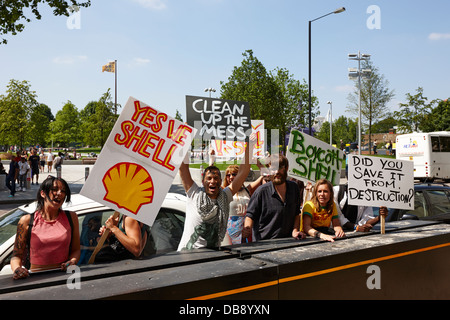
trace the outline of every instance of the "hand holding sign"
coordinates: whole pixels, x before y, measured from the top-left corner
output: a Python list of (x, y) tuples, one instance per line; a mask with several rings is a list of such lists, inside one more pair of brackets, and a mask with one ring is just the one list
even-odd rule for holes
[[(123, 214), (129, 215), (140, 222), (151, 226), (169, 189), (181, 163), (190, 147), (191, 142), (195, 133), (195, 129), (136, 99), (130, 97), (125, 106), (97, 160), (95, 165), (80, 193), (109, 207)], [(158, 180), (158, 189), (153, 185)]]
[(413, 161), (407, 161), (365, 156), (349, 155), (348, 166), (349, 164), (348, 179), (348, 203), (352, 205), (380, 207), (381, 234), (385, 234), (385, 220), (387, 213), (386, 207), (400, 209), (410, 209), (414, 208), (414, 192)]

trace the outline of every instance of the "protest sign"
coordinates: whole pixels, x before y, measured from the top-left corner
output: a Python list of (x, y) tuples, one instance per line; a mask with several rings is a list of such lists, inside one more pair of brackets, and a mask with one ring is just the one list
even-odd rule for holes
[[(223, 160), (227, 160), (239, 158), (243, 158), (244, 156), (246, 142), (242, 141), (234, 141), (212, 140), (211, 143), (211, 147), (216, 157), (216, 161)], [(253, 149), (253, 158), (260, 158), (264, 157), (265, 142), (264, 139), (265, 134), (264, 127), (264, 120), (251, 120), (251, 124), (252, 132), (256, 137), (256, 141), (255, 145)]]
[(246, 102), (209, 98), (192, 96), (186, 96), (186, 105), (187, 123), (198, 130), (199, 135), (206, 141), (214, 140), (223, 140), (232, 141), (236, 140), (241, 141), (245, 140), (251, 134), (250, 109), (249, 104)]
[(189, 149), (195, 133), (194, 129), (179, 121), (130, 96), (80, 193), (117, 211), (132, 217), (139, 221), (151, 226), (186, 154)]
[(340, 176), (343, 163), (345, 168), (344, 156), (342, 151), (328, 144), (309, 135), (303, 133), (297, 130), (293, 129), (290, 134), (287, 152), (286, 155), (289, 161), (289, 166), (288, 175), (300, 180), (314, 184), (318, 179), (327, 179), (334, 185), (340, 184)]
[(384, 206), (390, 208), (403, 209), (407, 210), (414, 209), (414, 180), (413, 173), (414, 167), (412, 161), (399, 160), (384, 158), (353, 155), (349, 155), (348, 164), (348, 203), (352, 205), (371, 206), (377, 207)]

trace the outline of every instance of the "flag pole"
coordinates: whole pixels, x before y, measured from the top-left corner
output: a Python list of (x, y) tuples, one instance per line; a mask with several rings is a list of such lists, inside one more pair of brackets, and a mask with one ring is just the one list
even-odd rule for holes
[(115, 115), (117, 115), (117, 60), (115, 60)]

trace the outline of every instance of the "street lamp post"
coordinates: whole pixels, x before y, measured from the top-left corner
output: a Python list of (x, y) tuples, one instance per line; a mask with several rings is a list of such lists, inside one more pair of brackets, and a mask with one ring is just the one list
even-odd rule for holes
[(332, 145), (332, 101), (328, 101), (327, 104), (330, 104), (330, 145)]
[(369, 69), (365, 69), (361, 70), (361, 66), (360, 64), (361, 60), (366, 60), (364, 61), (370, 60), (370, 54), (361, 54), (359, 50), (357, 54), (348, 54), (349, 60), (358, 60), (358, 69), (354, 68), (348, 68), (349, 74), (349, 79), (353, 80), (358, 79), (359, 98), (358, 117), (358, 155), (360, 155), (362, 146), (361, 143), (361, 78), (364, 78), (370, 74), (371, 70)]
[(211, 99), (211, 92), (216, 92), (216, 89), (212, 88), (205, 88), (204, 91), (207, 92), (209, 91), (209, 96)]
[(341, 8), (334, 10), (334, 11), (309, 21), (309, 29), (308, 44), (309, 58), (308, 62), (309, 70), (309, 90), (308, 94), (309, 100), (309, 135), (312, 135), (312, 115), (311, 94), (311, 87), (312, 89), (311, 82), (311, 23), (322, 18), (332, 14), (335, 14), (340, 13), (345, 11), (345, 7), (341, 7)]

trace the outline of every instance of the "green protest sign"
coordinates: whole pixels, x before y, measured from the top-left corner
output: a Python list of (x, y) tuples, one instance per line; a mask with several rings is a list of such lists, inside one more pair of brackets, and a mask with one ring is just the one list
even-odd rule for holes
[(289, 168), (288, 175), (303, 181), (315, 183), (318, 179), (327, 179), (334, 185), (339, 185), (341, 170), (345, 164), (345, 159), (342, 151), (322, 141), (301, 132), (297, 130), (293, 129), (290, 134), (287, 152), (287, 157), (289, 161)]

